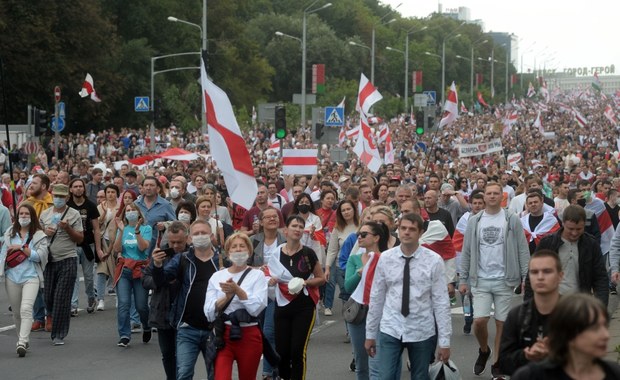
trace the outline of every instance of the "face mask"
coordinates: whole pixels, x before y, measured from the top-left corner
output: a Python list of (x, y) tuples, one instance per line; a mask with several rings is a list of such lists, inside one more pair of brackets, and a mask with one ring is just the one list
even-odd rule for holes
[(126, 217), (128, 221), (129, 222), (133, 222), (138, 220), (139, 215), (138, 211), (127, 211), (126, 213)]
[(178, 215), (178, 219), (180, 222), (189, 223), (191, 219), (191, 214), (181, 213)]
[(301, 205), (298, 205), (298, 211), (303, 214), (308, 213), (310, 210), (310, 205), (303, 204), (299, 204)]
[(59, 208), (63, 208), (66, 204), (67, 201), (66, 198), (64, 198), (54, 197), (53, 200), (54, 207)]
[(197, 236), (192, 236), (192, 242), (195, 248), (202, 249), (206, 249), (210, 248), (211, 244), (211, 239), (209, 235), (195, 235)]
[(176, 188), (172, 188), (170, 191), (170, 196), (175, 199), (179, 197), (180, 193), (178, 189)]
[(19, 222), (20, 226), (25, 227), (31, 224), (31, 219), (29, 218), (19, 218)]
[(247, 252), (233, 252), (235, 253), (230, 253), (229, 257), (232, 263), (236, 266), (242, 266), (247, 264), (247, 261), (249, 257), (249, 253)]

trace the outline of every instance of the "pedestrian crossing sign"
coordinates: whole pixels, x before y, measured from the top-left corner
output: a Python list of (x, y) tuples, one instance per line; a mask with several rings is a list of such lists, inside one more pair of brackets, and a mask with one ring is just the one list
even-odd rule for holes
[(150, 108), (150, 98), (147, 96), (142, 96), (140, 97), (135, 97), (134, 100), (134, 106), (135, 112), (149, 112)]
[(340, 107), (325, 107), (325, 120), (324, 125), (328, 127), (337, 127), (344, 126), (344, 108)]

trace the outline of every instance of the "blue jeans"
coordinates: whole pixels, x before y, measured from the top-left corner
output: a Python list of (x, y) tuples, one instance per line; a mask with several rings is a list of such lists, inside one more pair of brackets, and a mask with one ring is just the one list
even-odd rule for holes
[[(347, 326), (353, 350), (355, 362), (355, 366), (356, 380), (379, 380), (379, 351), (378, 346), (374, 358), (369, 357), (365, 349), (364, 345), (366, 337), (365, 332), (366, 319), (359, 324), (353, 324), (347, 323)], [(397, 378), (400, 378), (400, 372), (399, 370)], [(398, 368), (400, 368), (400, 362), (399, 360)]]
[(46, 312), (44, 298), (44, 292), (42, 288), (39, 289), (39, 290), (33, 306), (33, 320), (45, 323)]
[(435, 336), (420, 342), (404, 342), (385, 333), (380, 333), (379, 340), (379, 348), (381, 353), (380, 368), (380, 380), (396, 380), (400, 379), (400, 370), (401, 356), (404, 348), (407, 348), (409, 360), (411, 364), (411, 373), (410, 378), (413, 380), (429, 380), (429, 375), (428, 371), (430, 358), (433, 354), (435, 350), (436, 340)]
[[(95, 299), (94, 282), (94, 260), (88, 260), (85, 255), (83, 248), (77, 245), (76, 251), (78, 259), (78, 267), (81, 263), (84, 279), (85, 291), (87, 296), (88, 302)], [(71, 309), (78, 309), (79, 285), (79, 275), (76, 279), (71, 300)], [(91, 244), (91, 248), (94, 253), (94, 244)]]
[(120, 278), (116, 286), (118, 306), (117, 315), (117, 324), (119, 337), (131, 339), (130, 310), (131, 300), (131, 296), (134, 296), (137, 312), (139, 313), (144, 331), (148, 329), (148, 291), (141, 285), (141, 278), (133, 279), (131, 270), (127, 268), (123, 268)]
[(107, 289), (108, 276), (106, 274), (102, 273), (97, 273), (96, 280), (96, 288), (97, 300), (104, 300)]
[[(269, 341), (274, 349), (275, 351), (275, 330), (274, 321), (275, 301), (269, 299), (268, 304), (263, 313), (262, 331), (268, 342)], [(274, 369), (263, 356), (262, 364), (263, 362), (262, 375), (273, 376)]]
[(200, 330), (183, 323), (177, 331), (176, 344), (177, 380), (193, 379), (195, 364), (199, 354), (202, 353), (207, 371), (207, 379), (214, 379), (214, 362), (209, 362), (206, 356), (206, 346), (209, 339), (212, 339), (212, 332), (209, 330)]

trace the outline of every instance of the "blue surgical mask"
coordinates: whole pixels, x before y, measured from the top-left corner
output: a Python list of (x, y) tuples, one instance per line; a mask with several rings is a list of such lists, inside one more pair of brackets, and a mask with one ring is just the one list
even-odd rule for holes
[(126, 213), (126, 217), (128, 221), (129, 222), (133, 222), (138, 220), (139, 215), (138, 211), (127, 211)]
[(53, 203), (55, 208), (63, 208), (66, 204), (67, 201), (66, 198), (62, 197), (54, 197), (53, 199)]

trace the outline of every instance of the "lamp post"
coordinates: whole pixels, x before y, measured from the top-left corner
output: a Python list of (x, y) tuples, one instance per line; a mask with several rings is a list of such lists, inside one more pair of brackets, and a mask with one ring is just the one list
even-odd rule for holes
[[(405, 113), (408, 109), (408, 99), (409, 69), (408, 65), (409, 63), (409, 36), (417, 32), (421, 32), (429, 28), (425, 26), (418, 30), (410, 29), (406, 31), (405, 52), (404, 51), (405, 57)], [(416, 89), (412, 89), (414, 93)]]
[(456, 58), (468, 61), (470, 62), (470, 92), (472, 99), (472, 105), (473, 103), (473, 60), (469, 58), (460, 55), (456, 55)]
[(375, 66), (375, 41), (376, 27), (379, 25), (387, 25), (397, 20), (393, 18), (384, 23), (383, 21), (386, 17), (393, 13), (393, 11), (400, 7), (403, 3), (399, 3), (397, 6), (390, 10), (383, 16), (379, 20), (378, 22), (373, 25), (371, 37), (371, 82), (374, 86), (375, 82), (374, 78)]
[(318, 0), (316, 0), (309, 5), (309, 6), (305, 8), (303, 12), (302, 33), (302, 67), (301, 100), (301, 127), (305, 127), (306, 99), (306, 56), (307, 38), (306, 40), (307, 32), (307, 15), (314, 13), (326, 8), (330, 7), (333, 3), (327, 3), (320, 7), (313, 9), (311, 9)]
[(407, 104), (408, 90), (408, 59), (407, 55), (405, 51), (387, 46), (386, 49), (387, 50), (401, 53), (404, 57), (405, 65), (404, 77), (405, 81), (404, 87), (405, 85), (404, 91), (405, 103), (404, 108), (405, 108), (404, 112), (407, 112), (408, 102)]
[(525, 51), (521, 53), (520, 70), (521, 74), (520, 75), (520, 87), (523, 88), (523, 55), (532, 51), (533, 51), (536, 41), (534, 41)]
[(508, 102), (508, 93), (509, 87), (508, 82), (509, 78), (508, 74), (509, 68), (509, 53), (508, 46), (506, 46), (506, 52), (505, 73), (505, 100), (504, 104), (507, 104)]
[[(363, 44), (357, 43), (353, 41), (348, 41), (349, 45), (354, 46), (360, 47), (368, 50), (372, 56), (372, 49), (368, 46)], [(372, 83), (372, 78), (371, 81)]]
[[(207, 25), (206, 21), (207, 7), (207, 0), (203, 0), (203, 9), (202, 26), (188, 21), (176, 18), (177, 17), (169, 16), (167, 19), (172, 22), (177, 22), (192, 26), (198, 28), (200, 32), (201, 36), (201, 53), (206, 52), (207, 48)], [(202, 135), (206, 134), (207, 130), (206, 112), (204, 103), (201, 99), (202, 117), (201, 119), (202, 123)]]
[(455, 35), (453, 35), (459, 28), (465, 24), (465, 22), (463, 22), (447, 35), (444, 38), (442, 42), (442, 52), (441, 56), (442, 68), (442, 79), (441, 98), (441, 102), (442, 106), (443, 106), (445, 99), (445, 47), (446, 41), (447, 41), (451, 38), (457, 38), (461, 36), (461, 34), (460, 33)]

